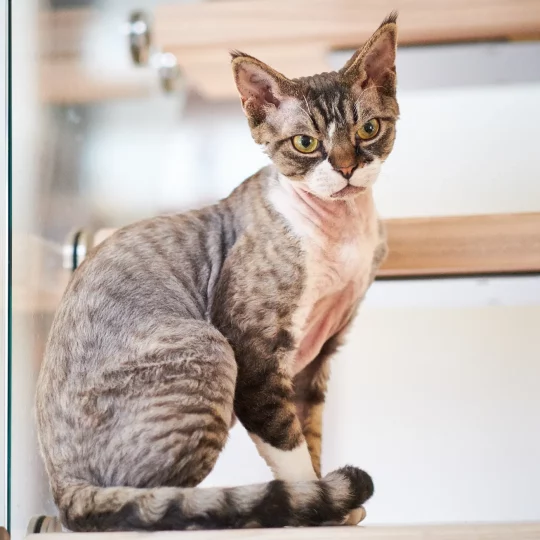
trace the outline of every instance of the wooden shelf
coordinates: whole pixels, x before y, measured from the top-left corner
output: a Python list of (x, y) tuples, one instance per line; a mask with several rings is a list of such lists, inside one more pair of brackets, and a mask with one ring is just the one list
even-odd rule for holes
[[(129, 57), (127, 37), (123, 35), (118, 25), (108, 24), (104, 12), (87, 8), (72, 8), (63, 10), (53, 10), (40, 13), (39, 20), (39, 56), (40, 96), (42, 101), (48, 103), (81, 103), (114, 99), (124, 99), (149, 96), (159, 90), (158, 75), (149, 68), (141, 68), (133, 65)], [(115, 59), (113, 65), (107, 63), (111, 56)]]
[(62, 246), (29, 234), (15, 234), (13, 238), (13, 275), (11, 289), (13, 310), (14, 314), (25, 314), (34, 315), (54, 312), (68, 283), (70, 276), (70, 272), (63, 268), (63, 261)]
[[(396, 8), (399, 12), (400, 45), (418, 45), (435, 43), (511, 39), (535, 39), (540, 37), (540, 2), (535, 0), (380, 0), (374, 3), (351, 0), (224, 0), (211, 2), (159, 4), (155, 7), (153, 34), (154, 45), (165, 51), (174, 53), (187, 80), (202, 95), (211, 99), (229, 99), (237, 96), (230, 70), (228, 53), (229, 49), (239, 49), (259, 57), (292, 78), (330, 69), (329, 54), (333, 50), (358, 47), (366, 40), (390, 11)], [(92, 40), (90, 29), (104, 26), (103, 13), (85, 8), (44, 12), (40, 19), (41, 92), (44, 102), (61, 103), (146, 95), (157, 88), (157, 74), (150, 68), (137, 68), (126, 62), (122, 69), (104, 70), (91, 68), (92, 55), (85, 40)], [(112, 33), (106, 41), (108, 47), (125, 47), (127, 57), (127, 38), (113, 25), (105, 28)]]
[[(362, 540), (524, 540), (540, 539), (540, 524), (526, 524), (461, 525), (429, 526), (379, 527), (375, 526), (269, 529), (206, 531), (175, 531), (148, 533), (137, 532), (97, 533), (48, 533), (48, 540), (93, 539), (97, 540), (107, 538), (118, 540), (230, 540), (330, 540), (338, 539), (349, 540), (355, 539)], [(38, 535), (28, 535), (27, 540), (39, 540)]]
[(175, 3), (157, 5), (155, 13), (155, 37), (158, 45), (171, 50), (189, 50), (193, 48), (217, 48), (227, 49), (250, 44), (291, 43), (290, 53), (294, 54), (293, 44), (301, 42), (323, 42), (330, 48), (352, 48), (362, 44), (393, 9), (399, 12), (400, 43), (404, 45), (461, 41), (527, 38), (540, 35), (540, 4), (535, 0), (379, 0), (375, 2), (359, 2), (355, 0), (277, 0), (230, 0), (217, 2)]
[[(388, 239), (389, 254), (377, 277), (389, 278), (430, 276), (491, 275), (540, 272), (540, 213), (523, 213), (521, 214), (500, 214), (444, 217), (391, 219), (385, 221)], [(95, 236), (97, 243), (101, 242), (113, 233), (115, 229), (103, 229)]]
[(521, 273), (540, 272), (540, 213), (525, 213), (523, 214), (504, 214), (406, 219), (395, 219), (386, 221), (389, 249), (389, 255), (377, 276), (385, 277), (443, 276)]
[[(435, 277), (540, 273), (540, 213), (510, 214), (402, 219), (386, 220), (389, 255), (378, 274), (378, 278)], [(32, 313), (47, 313), (55, 310), (69, 279), (69, 272), (63, 268), (62, 247), (31, 236), (20, 236), (14, 244), (16, 248), (32, 255), (25, 265), (14, 272), (13, 297), (14, 308), (17, 312)], [(98, 244), (114, 233), (115, 229), (102, 229), (94, 234), (94, 245)], [(22, 254), (15, 254), (14, 261), (22, 261)]]

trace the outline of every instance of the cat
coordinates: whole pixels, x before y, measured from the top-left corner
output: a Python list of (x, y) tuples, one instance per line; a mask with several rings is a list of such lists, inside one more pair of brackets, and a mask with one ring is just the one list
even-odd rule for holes
[[(232, 53), (232, 70), (253, 137), (273, 162), (242, 183), (230, 196), (212, 206), (183, 214), (157, 217), (122, 228), (90, 253), (73, 275), (54, 318), (38, 383), (36, 405), (39, 440), (54, 499), (65, 527), (73, 531), (200, 529), (356, 524), (364, 515), (362, 505), (374, 492), (369, 474), (351, 465), (321, 476), (321, 429), (330, 358), (338, 348), (386, 252), (385, 236), (373, 203), (372, 186), (393, 146), (397, 116), (395, 60), (397, 34), (396, 14), (391, 14), (340, 71), (291, 80), (257, 59), (237, 51)], [(234, 417), (243, 424), (276, 479), (266, 484), (224, 488), (194, 488), (209, 474), (225, 444)]]

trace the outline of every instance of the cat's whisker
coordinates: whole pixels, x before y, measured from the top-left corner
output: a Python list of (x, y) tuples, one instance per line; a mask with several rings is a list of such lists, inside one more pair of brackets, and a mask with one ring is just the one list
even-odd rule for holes
[(298, 106), (300, 110), (308, 119), (311, 125), (313, 123), (312, 119), (309, 113), (302, 108), (302, 106), (298, 105)]
[(311, 115), (312, 113), (312, 112), (308, 101), (305, 95), (303, 95), (303, 98), (306, 104), (308, 110)]

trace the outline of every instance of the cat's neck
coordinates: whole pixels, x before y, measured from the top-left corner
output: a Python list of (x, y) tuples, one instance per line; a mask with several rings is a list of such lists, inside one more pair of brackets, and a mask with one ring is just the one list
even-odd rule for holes
[(350, 235), (355, 235), (373, 221), (376, 214), (371, 187), (353, 199), (347, 200), (325, 200), (315, 196), (306, 191), (300, 182), (296, 182), (278, 174), (270, 186), (269, 195), (270, 201), (276, 210), (284, 217), (295, 232), (302, 236), (318, 236), (327, 240), (340, 242)]

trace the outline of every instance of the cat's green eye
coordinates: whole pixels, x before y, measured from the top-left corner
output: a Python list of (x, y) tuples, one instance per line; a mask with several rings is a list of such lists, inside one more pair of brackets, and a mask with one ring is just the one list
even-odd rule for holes
[(362, 126), (357, 132), (360, 139), (364, 140), (368, 140), (374, 138), (378, 133), (380, 129), (380, 122), (376, 119), (371, 119)]
[(302, 153), (311, 153), (315, 151), (319, 146), (319, 142), (316, 138), (306, 135), (298, 135), (293, 137), (292, 142), (295, 149)]

